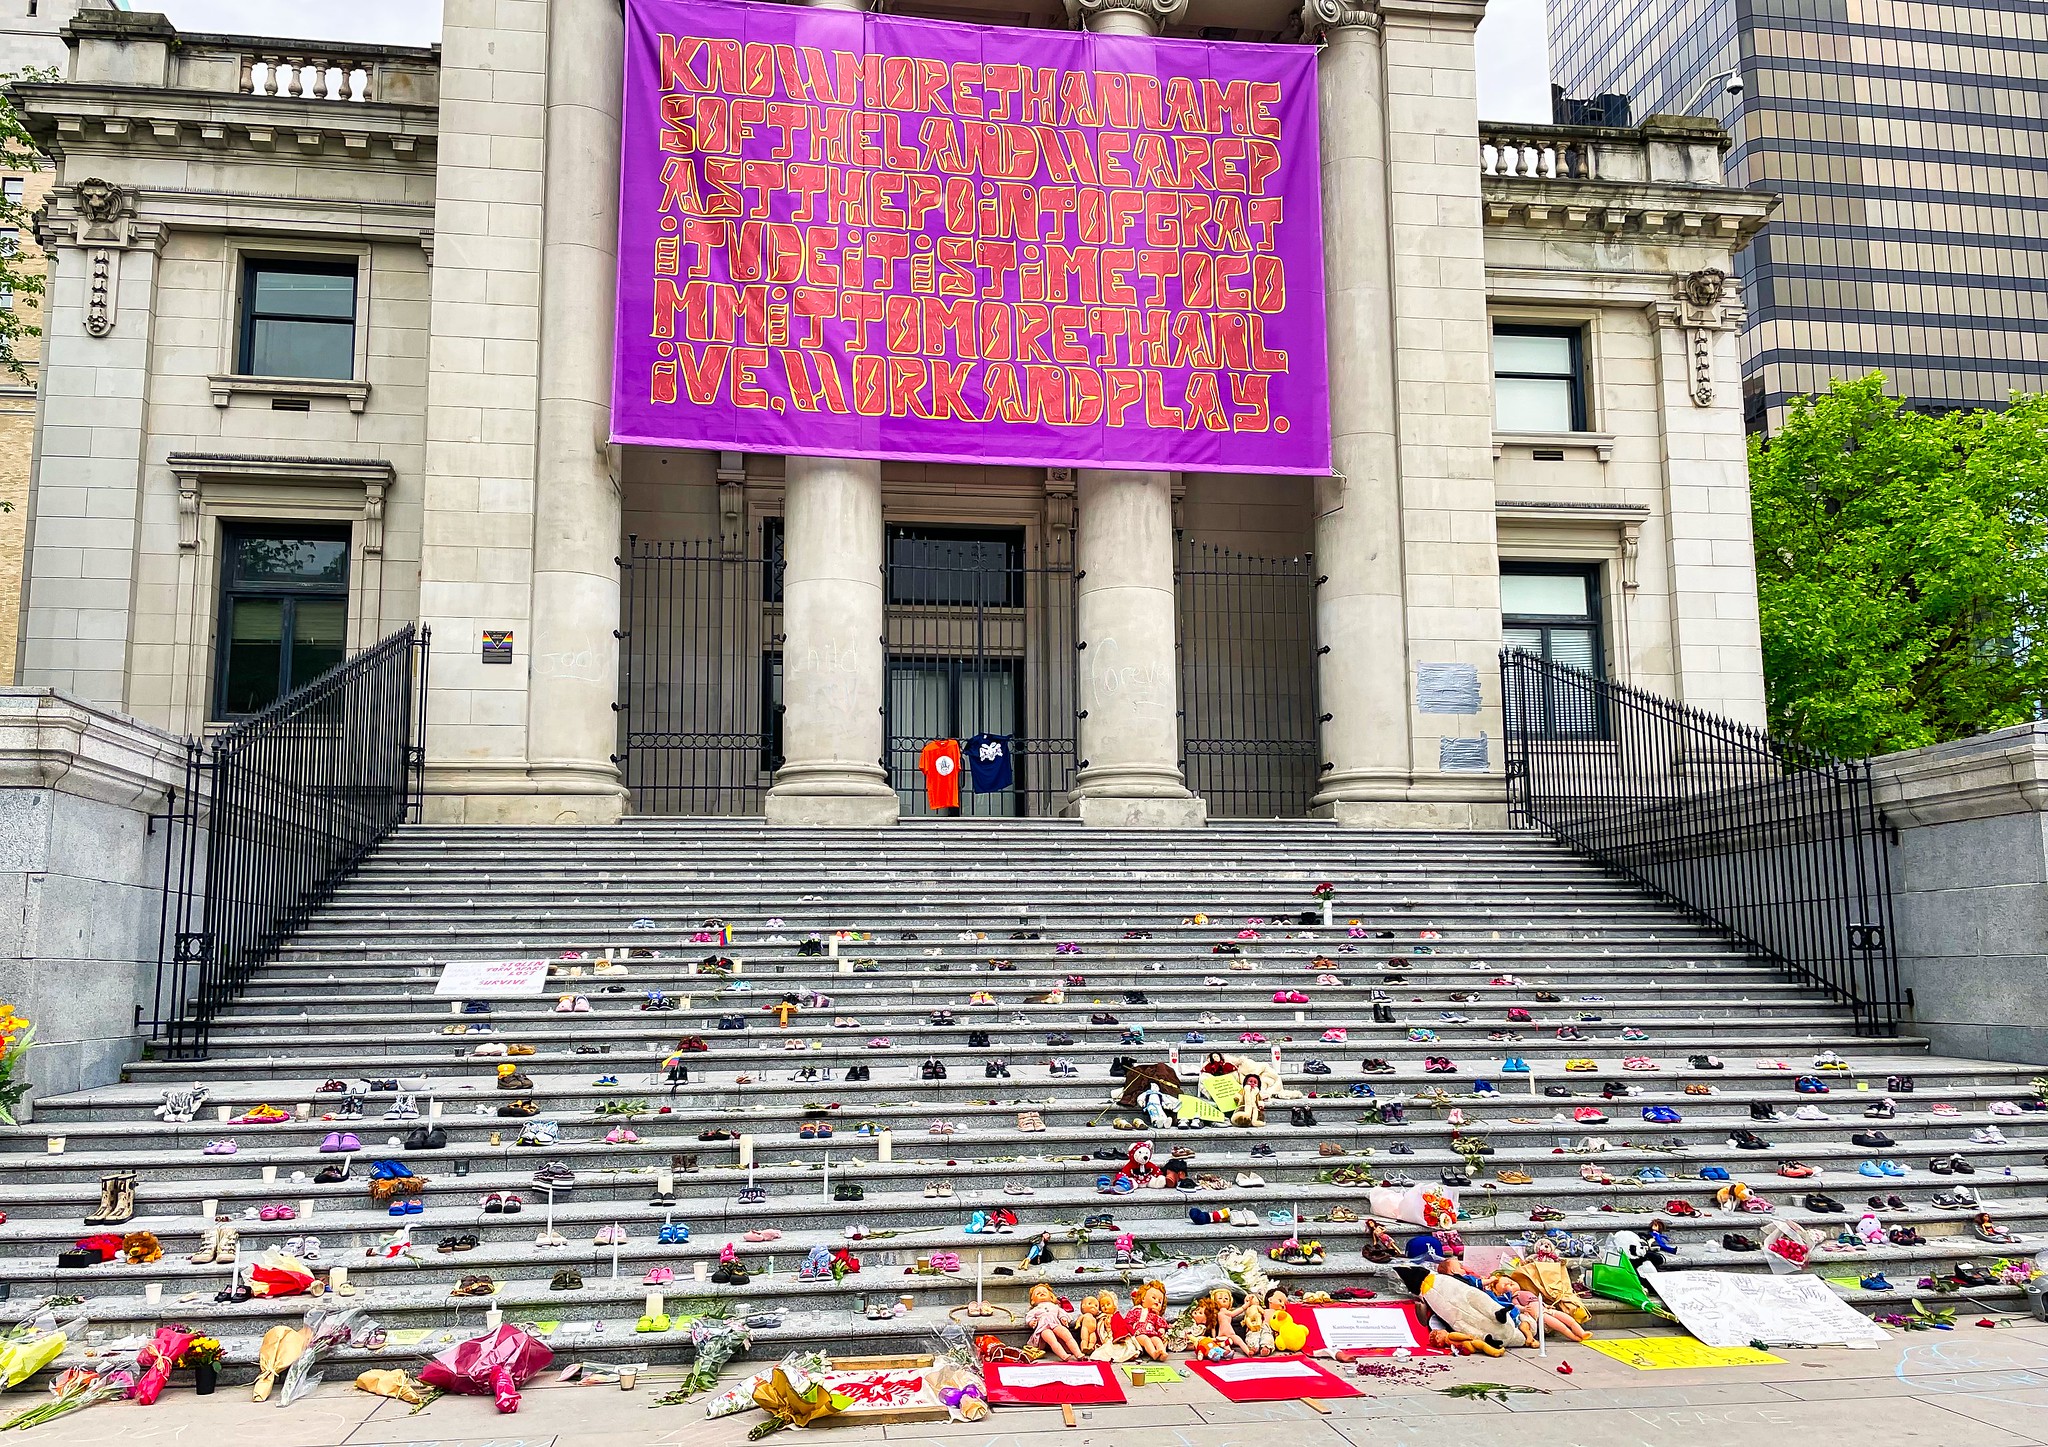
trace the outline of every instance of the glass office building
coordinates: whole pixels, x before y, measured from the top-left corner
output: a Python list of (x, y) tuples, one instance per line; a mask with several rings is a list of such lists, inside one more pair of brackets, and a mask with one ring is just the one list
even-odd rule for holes
[[(1923, 409), (2002, 405), (2011, 393), (2048, 384), (2048, 3), (2030, 0), (1547, 0), (1560, 119), (1587, 114), (1568, 100), (1625, 94), (1635, 118), (1682, 111), (1719, 118), (1734, 136), (1730, 177), (1783, 198), (1770, 224), (1737, 261), (1750, 314), (1744, 349), (1746, 414), (1752, 429), (1775, 426), (1791, 396), (1824, 389), (1831, 379), (1883, 370), (1897, 394)], [(1726, 95), (1727, 72), (1741, 74), (1741, 96)]]

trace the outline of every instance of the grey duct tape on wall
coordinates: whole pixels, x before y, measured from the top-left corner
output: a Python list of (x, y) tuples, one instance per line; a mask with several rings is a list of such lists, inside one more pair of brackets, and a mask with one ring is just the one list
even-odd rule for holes
[(1487, 736), (1483, 735), (1472, 739), (1440, 737), (1440, 770), (1444, 772), (1485, 773), (1489, 766), (1489, 748)]
[(1418, 663), (1417, 668), (1416, 696), (1418, 710), (1425, 714), (1473, 715), (1480, 711), (1480, 690), (1478, 670), (1474, 665), (1454, 663)]

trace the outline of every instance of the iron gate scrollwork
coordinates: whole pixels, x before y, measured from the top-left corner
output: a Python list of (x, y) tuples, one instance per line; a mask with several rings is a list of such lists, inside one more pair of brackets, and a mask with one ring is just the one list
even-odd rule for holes
[(1312, 557), (1264, 558), (1185, 539), (1179, 546), (1176, 571), (1183, 768), (1189, 789), (1206, 800), (1211, 818), (1305, 817), (1317, 789), (1321, 769), (1314, 608), (1315, 577)]

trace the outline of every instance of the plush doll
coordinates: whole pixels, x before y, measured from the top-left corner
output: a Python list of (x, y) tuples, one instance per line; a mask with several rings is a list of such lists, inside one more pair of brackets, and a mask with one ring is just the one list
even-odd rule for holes
[(1132, 1310), (1126, 1315), (1131, 1339), (1146, 1356), (1155, 1361), (1165, 1361), (1167, 1354), (1166, 1337), (1168, 1326), (1166, 1315), (1167, 1297), (1164, 1283), (1155, 1280), (1144, 1283), (1134, 1294)]
[(1244, 1349), (1247, 1355), (1256, 1357), (1271, 1356), (1275, 1350), (1275, 1342), (1263, 1301), (1256, 1293), (1249, 1294), (1240, 1312)]
[(1238, 1107), (1231, 1117), (1233, 1126), (1255, 1128), (1264, 1126), (1262, 1098), (1263, 1094), (1263, 1080), (1258, 1074), (1247, 1074), (1242, 1081), (1242, 1095)]
[(1204, 1338), (1226, 1349), (1233, 1348), (1241, 1355), (1247, 1347), (1235, 1328), (1235, 1324), (1241, 1314), (1241, 1309), (1235, 1306), (1232, 1292), (1227, 1286), (1216, 1289), (1196, 1304), (1194, 1321)]
[(1436, 1329), (1429, 1332), (1428, 1341), (1431, 1347), (1461, 1355), (1480, 1353), (1493, 1357), (1505, 1355), (1501, 1349), (1490, 1344), (1485, 1340), (1468, 1334)]
[(1574, 1288), (1568, 1271), (1551, 1243), (1541, 1242), (1530, 1257), (1517, 1262), (1508, 1269), (1504, 1276), (1517, 1288), (1535, 1292), (1549, 1309), (1568, 1315), (1574, 1322), (1582, 1325), (1590, 1318), (1589, 1310)]
[(1576, 1320), (1562, 1310), (1549, 1306), (1538, 1292), (1520, 1284), (1509, 1273), (1499, 1273), (1480, 1284), (1494, 1299), (1505, 1301), (1514, 1308), (1526, 1345), (1535, 1346), (1540, 1341), (1539, 1318), (1542, 1333), (1581, 1342), (1590, 1335)]
[(1496, 1349), (1505, 1349), (1520, 1332), (1509, 1335), (1507, 1328), (1512, 1310), (1477, 1288), (1418, 1264), (1396, 1265), (1392, 1270), (1406, 1289), (1419, 1298), (1449, 1330), (1478, 1338)]
[(1174, 1116), (1169, 1113), (1165, 1097), (1156, 1082), (1149, 1082), (1139, 1098), (1138, 1104), (1146, 1119), (1153, 1129), (1161, 1131), (1172, 1129), (1175, 1123)]
[(1134, 1143), (1129, 1150), (1125, 1164), (1120, 1174), (1130, 1180), (1134, 1186), (1142, 1188), (1163, 1188), (1166, 1183), (1163, 1172), (1153, 1159), (1154, 1147), (1150, 1141), (1140, 1141)]
[(1276, 1351), (1285, 1354), (1300, 1352), (1306, 1347), (1307, 1327), (1293, 1318), (1288, 1310), (1288, 1298), (1283, 1290), (1276, 1288), (1267, 1294), (1266, 1309), (1267, 1321)]
[(1061, 1305), (1053, 1288), (1042, 1283), (1031, 1287), (1026, 1320), (1031, 1329), (1028, 1346), (1044, 1348), (1061, 1361), (1075, 1360), (1083, 1353), (1068, 1328), (1077, 1316)]

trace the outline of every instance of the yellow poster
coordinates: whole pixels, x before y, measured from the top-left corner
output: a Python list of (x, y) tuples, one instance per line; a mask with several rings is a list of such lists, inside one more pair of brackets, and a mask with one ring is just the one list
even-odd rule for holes
[(1612, 1338), (1588, 1340), (1585, 1345), (1623, 1364), (1644, 1370), (1778, 1364), (1784, 1359), (1767, 1352), (1748, 1347), (1709, 1347), (1689, 1335), (1658, 1336), (1620, 1339)]
[(1225, 1111), (1234, 1111), (1242, 1099), (1242, 1085), (1239, 1077), (1235, 1073), (1220, 1075), (1202, 1075), (1201, 1080), (1201, 1090)]

